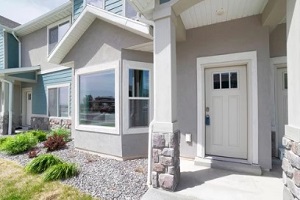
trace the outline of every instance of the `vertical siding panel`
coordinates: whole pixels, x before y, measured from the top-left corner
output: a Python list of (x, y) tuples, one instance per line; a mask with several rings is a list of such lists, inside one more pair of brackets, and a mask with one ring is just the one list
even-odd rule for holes
[(18, 47), (19, 49), (18, 42), (14, 37), (12, 34), (8, 33), (7, 36), (7, 68), (18, 68), (19, 66), (19, 54)]
[(4, 69), (4, 56), (5, 58), (4, 51), (4, 33), (2, 28), (0, 28), (0, 69)]
[(65, 70), (59, 71), (41, 75), (38, 75), (37, 79), (37, 83), (33, 86), (32, 102), (34, 106), (33, 105), (32, 112), (34, 114), (47, 115), (47, 87), (53, 85), (57, 85), (66, 83), (70, 84), (69, 93), (69, 101), (70, 99), (69, 105), (69, 109), (71, 113), (71, 94), (72, 74), (72, 69), (67, 69)]

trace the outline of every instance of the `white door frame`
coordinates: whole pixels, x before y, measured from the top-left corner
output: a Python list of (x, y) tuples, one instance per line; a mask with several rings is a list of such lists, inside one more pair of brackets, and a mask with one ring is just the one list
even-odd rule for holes
[(278, 122), (277, 103), (277, 69), (282, 67), (282, 65), (286, 65), (287, 68), (287, 57), (285, 56), (282, 57), (275, 57), (270, 59), (272, 75), (272, 79), (271, 79), (273, 87), (272, 86), (271, 94), (273, 97), (273, 112), (272, 126), (272, 130), (275, 131), (275, 145), (276, 151), (275, 155), (278, 156), (278, 150), (277, 152), (279, 145), (278, 147), (279, 136), (278, 132), (279, 132)]
[(242, 65), (246, 65), (247, 75), (247, 94), (248, 102), (247, 106), (248, 110), (248, 122), (247, 120), (248, 128), (248, 157), (247, 161), (251, 164), (258, 164), (258, 98), (257, 75), (257, 51), (250, 51), (252, 52), (247, 52), (228, 54), (215, 56), (201, 57), (197, 58), (197, 156), (203, 158), (205, 157), (205, 115), (205, 72), (204, 74), (206, 68), (223, 67)]
[[(26, 97), (27, 92), (31, 92), (31, 96), (32, 94), (32, 87), (28, 87), (26, 88), (22, 88), (22, 125), (23, 125), (27, 124), (26, 120), (27, 114), (27, 95)], [(30, 115), (32, 116), (32, 112)]]

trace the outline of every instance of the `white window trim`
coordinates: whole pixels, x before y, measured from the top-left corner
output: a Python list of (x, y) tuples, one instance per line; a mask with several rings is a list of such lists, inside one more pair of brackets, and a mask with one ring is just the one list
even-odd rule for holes
[[(69, 21), (70, 25), (71, 28), (72, 25), (71, 16), (67, 17), (56, 22), (52, 24), (47, 26), (47, 55), (48, 55), (52, 52), (49, 52), (49, 30), (54, 27), (64, 23), (68, 21)], [(58, 43), (60, 42), (59, 40)]]
[(153, 116), (153, 91), (152, 87), (153, 83), (153, 64), (149, 63), (133, 61), (124, 60), (123, 63), (124, 68), (123, 69), (123, 99), (123, 122), (124, 134), (131, 134), (148, 133), (148, 126), (146, 127), (129, 128), (129, 99), (128, 95), (129, 89), (129, 69), (144, 70), (148, 70), (149, 72), (149, 97), (145, 99), (149, 99), (149, 124)]
[(234, 65), (246, 65), (247, 73), (247, 86), (248, 96), (247, 94), (248, 102), (248, 123), (248, 163), (253, 164), (258, 164), (258, 96), (257, 73), (257, 51), (253, 51), (249, 52), (245, 52), (214, 56), (204, 57), (197, 58), (197, 123), (197, 156), (203, 158), (205, 157), (205, 115), (205, 68), (224, 67)]
[(273, 87), (271, 87), (271, 96), (273, 96), (273, 98), (272, 107), (274, 108), (272, 111), (272, 121), (271, 123), (272, 127), (272, 131), (275, 131), (275, 146), (276, 150), (275, 155), (278, 156), (278, 151), (277, 151), (279, 147), (278, 144), (280, 139), (279, 136), (278, 116), (277, 109), (277, 69), (283, 67), (283, 66), (287, 67), (287, 57), (285, 56), (283, 57), (275, 57), (270, 59), (271, 63), (271, 85), (272, 83)]
[[(115, 134), (119, 134), (119, 130), (120, 124), (119, 126), (120, 106), (119, 100), (120, 94), (120, 61), (114, 61), (93, 66), (81, 68), (75, 71), (75, 130), (86, 131), (104, 133)], [(81, 75), (90, 74), (95, 72), (99, 72), (108, 70), (112, 70), (113, 68), (115, 71), (115, 127), (96, 126), (94, 125), (80, 125), (79, 122), (79, 76)]]
[[(70, 91), (71, 85), (70, 83), (64, 83), (62, 84), (50, 85), (46, 87), (47, 89), (46, 95), (47, 101), (47, 114), (46, 114), (50, 119), (53, 118), (65, 119), (69, 119), (71, 118), (70, 113), (70, 93), (71, 95)], [(63, 87), (68, 87), (68, 117), (63, 117), (53, 116), (49, 116), (49, 97), (48, 99), (49, 95), (49, 89), (57, 88), (61, 88)]]
[[(25, 87), (27, 88), (22, 88), (22, 125), (25, 125), (26, 123), (26, 118), (27, 112), (26, 114), (27, 110), (25, 113), (26, 108), (24, 108), (28, 105), (26, 103), (27, 99), (27, 95), (26, 97), (27, 92), (31, 92), (31, 97), (32, 95), (31, 100), (33, 96), (32, 89), (32, 87)], [(31, 112), (30, 114), (31, 118), (33, 115)], [(2, 88), (4, 88), (3, 85)], [(2, 110), (4, 109), (3, 107)]]

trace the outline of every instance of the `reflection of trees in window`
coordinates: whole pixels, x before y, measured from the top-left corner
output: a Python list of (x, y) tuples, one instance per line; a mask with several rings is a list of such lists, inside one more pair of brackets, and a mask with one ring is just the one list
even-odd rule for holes
[(90, 125), (107, 126), (114, 127), (115, 125), (115, 75), (114, 70), (107, 70), (103, 71), (97, 72), (96, 73), (80, 75), (79, 82), (79, 91), (80, 109), (79, 114), (80, 120), (80, 124)]

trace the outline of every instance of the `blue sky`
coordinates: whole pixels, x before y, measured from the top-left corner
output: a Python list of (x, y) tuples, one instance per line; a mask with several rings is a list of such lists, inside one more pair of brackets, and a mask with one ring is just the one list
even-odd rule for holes
[(67, 0), (0, 0), (0, 15), (22, 24), (23, 24), (46, 13), (67, 2), (69, 1)]

